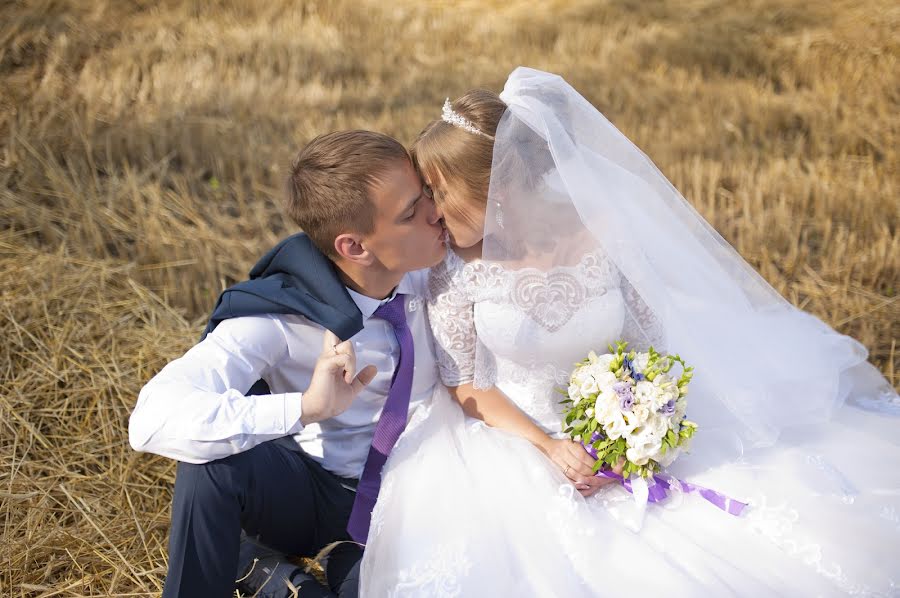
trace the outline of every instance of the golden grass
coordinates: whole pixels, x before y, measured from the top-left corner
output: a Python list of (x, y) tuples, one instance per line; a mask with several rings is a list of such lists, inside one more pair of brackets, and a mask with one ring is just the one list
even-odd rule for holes
[(896, 387), (899, 381), (897, 284), (900, 260), (897, 154), (900, 109), (899, 8), (889, 1), (810, 3), (797, 0), (740, 2), (636, 0), (525, 2), (314, 2), (30, 0), (0, 5), (0, 266), (0, 505), (4, 521), (0, 546), (0, 594), (15, 596), (151, 595), (161, 589), (174, 462), (129, 451), (126, 421), (142, 383), (195, 341), (218, 290), (243, 276), (258, 254), (291, 230), (279, 212), (280, 184), (291, 155), (315, 133), (351, 127), (378, 129), (409, 142), (428, 120), (437, 116), (443, 99), (477, 85), (499, 90), (509, 71), (520, 63), (560, 73), (644, 149), (703, 214), (788, 299), (862, 341)]

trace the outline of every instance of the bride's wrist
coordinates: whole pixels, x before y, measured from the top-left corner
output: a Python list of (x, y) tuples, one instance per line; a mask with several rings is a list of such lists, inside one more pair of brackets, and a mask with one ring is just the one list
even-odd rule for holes
[(545, 433), (541, 433), (540, 435), (532, 439), (532, 443), (540, 450), (547, 455), (549, 453), (553, 438)]

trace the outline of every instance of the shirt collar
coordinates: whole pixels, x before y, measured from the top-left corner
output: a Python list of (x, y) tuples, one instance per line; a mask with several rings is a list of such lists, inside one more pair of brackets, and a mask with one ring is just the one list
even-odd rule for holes
[(379, 307), (395, 298), (397, 294), (414, 294), (414, 286), (410, 278), (409, 274), (405, 274), (398, 285), (387, 298), (380, 300), (363, 295), (346, 286), (347, 291), (359, 309), (362, 315), (364, 320), (368, 320)]

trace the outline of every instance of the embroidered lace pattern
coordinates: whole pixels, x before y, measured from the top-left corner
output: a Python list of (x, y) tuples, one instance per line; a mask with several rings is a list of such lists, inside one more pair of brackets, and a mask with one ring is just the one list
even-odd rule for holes
[(562, 266), (545, 273), (532, 268), (509, 270), (498, 264), (477, 261), (467, 264), (451, 252), (442, 264), (433, 269), (430, 281), (429, 316), (437, 345), (439, 365), (443, 381), (452, 386), (472, 381), (474, 377), (477, 337), (475, 329), (474, 306), (481, 301), (513, 306), (546, 331), (556, 332), (571, 319), (588, 298), (604, 295), (609, 289), (618, 287), (619, 275), (612, 264), (599, 251), (586, 255), (576, 266)]
[(428, 555), (416, 560), (414, 565), (399, 571), (397, 584), (388, 595), (392, 598), (398, 598), (404, 596), (426, 596), (438, 598), (453, 598), (461, 595), (460, 580), (467, 575), (472, 565), (466, 555), (466, 548), (463, 543), (457, 544), (441, 544), (431, 548)]

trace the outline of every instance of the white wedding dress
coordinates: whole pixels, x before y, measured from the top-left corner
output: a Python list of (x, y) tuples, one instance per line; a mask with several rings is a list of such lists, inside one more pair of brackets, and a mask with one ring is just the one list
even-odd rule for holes
[[(726, 513), (694, 494), (674, 495), (664, 502), (642, 506), (620, 486), (609, 486), (590, 499), (582, 498), (558, 468), (528, 442), (467, 417), (443, 389), (413, 417), (387, 462), (362, 566), (361, 594), (368, 597), (593, 596), (900, 596), (900, 419), (896, 393), (888, 392), (883, 402), (839, 407), (828, 422), (786, 429), (773, 447), (750, 449), (722, 431), (704, 431), (702, 420), (692, 449), (669, 469), (672, 474), (750, 504), (740, 518)], [(632, 288), (600, 250), (584, 255), (578, 263), (548, 270), (510, 269), (480, 261), (466, 264), (452, 252), (432, 274), (429, 310), (443, 381), (450, 386), (473, 381), (478, 343), (487, 346), (493, 362), (479, 365), (491, 372), (492, 382), (548, 433), (560, 435), (561, 412), (555, 388), (564, 387), (571, 367), (592, 349), (602, 351), (607, 343), (629, 335), (625, 314)], [(705, 454), (732, 455), (711, 464)], [(697, 378), (703, 375), (703, 364), (695, 362)]]

